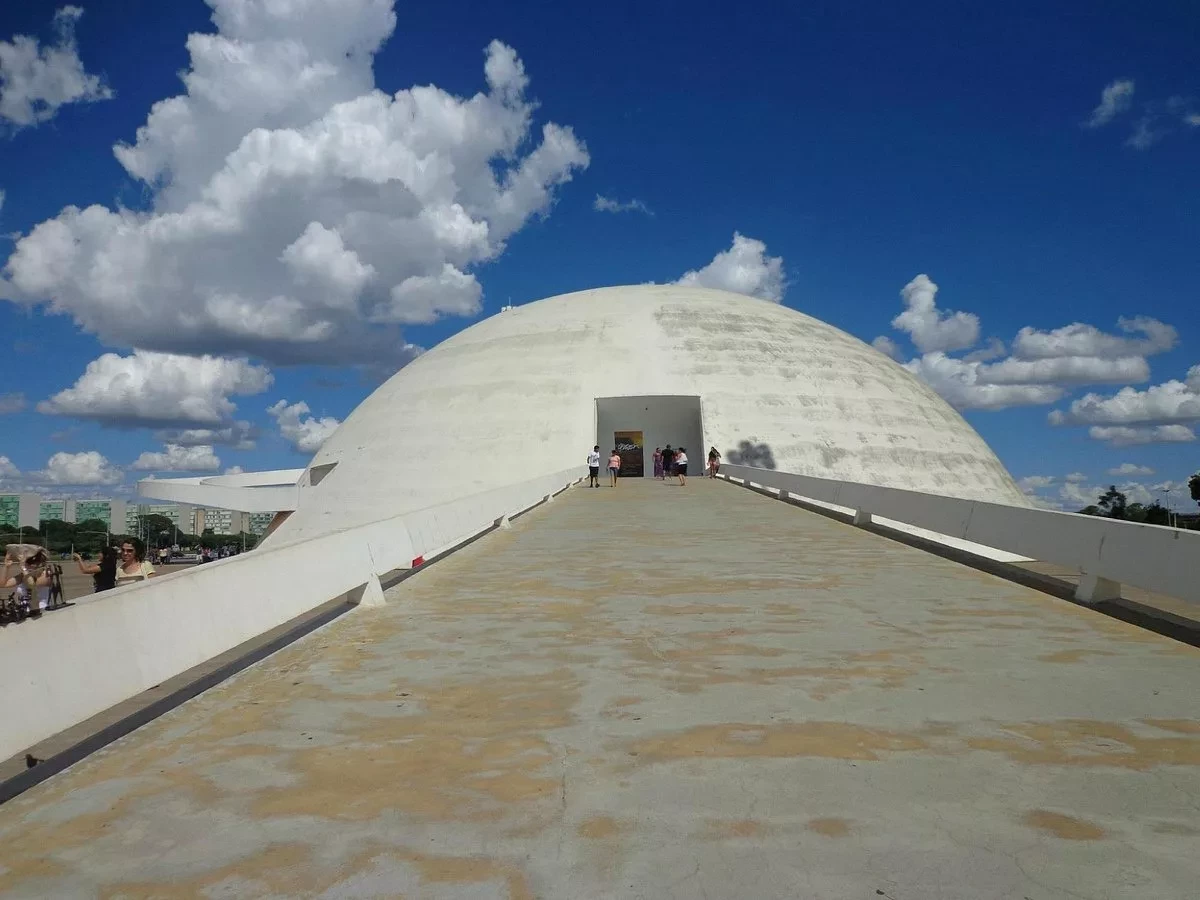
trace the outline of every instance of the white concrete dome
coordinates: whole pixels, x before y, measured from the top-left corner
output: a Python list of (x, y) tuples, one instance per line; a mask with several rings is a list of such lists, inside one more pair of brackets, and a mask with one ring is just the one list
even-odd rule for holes
[[(795, 310), (753, 298), (715, 290), (651, 285), (599, 289), (550, 298), (502, 312), (459, 332), (398, 372), (355, 409), (309, 464), (323, 476), (318, 487), (302, 491), (301, 507), (278, 529), (276, 540), (286, 543), (389, 517), (579, 465), (597, 441), (606, 453), (614, 440), (608, 427), (645, 427), (647, 458), (657, 444), (686, 445), (693, 471), (699, 471), (709, 446), (716, 446), (726, 459), (796, 473), (1025, 506), (1028, 501), (984, 441), (941, 397), (905, 369), (858, 339)], [(684, 421), (692, 408), (697, 412), (694, 428)], [(640, 398), (599, 404), (597, 398)]]

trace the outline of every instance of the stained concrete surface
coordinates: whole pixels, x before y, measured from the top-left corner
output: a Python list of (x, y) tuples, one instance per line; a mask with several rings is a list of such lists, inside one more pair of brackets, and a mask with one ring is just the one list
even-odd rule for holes
[(1200, 651), (1093, 612), (733, 486), (691, 479), (687, 487), (624, 481), (617, 490), (578, 488), (391, 590), (387, 608), (357, 610), (0, 808), (0, 895), (7, 897), (837, 898), (1065, 900), (1069, 898), (1192, 898), (1200, 871)]

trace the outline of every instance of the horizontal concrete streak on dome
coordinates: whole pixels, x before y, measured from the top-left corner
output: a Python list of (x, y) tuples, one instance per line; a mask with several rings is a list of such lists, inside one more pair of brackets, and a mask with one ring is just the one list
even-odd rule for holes
[(732, 462), (748, 449), (751, 462), (790, 472), (1025, 506), (1028, 502), (982, 439), (954, 410), (922, 382), (868, 345), (829, 325), (785, 307), (727, 292), (675, 286), (636, 286), (599, 289), (539, 301), (497, 314), (455, 335), (400, 371), (364, 401), (315, 456), (312, 465), (339, 463), (318, 488), (302, 491), (299, 511), (278, 530), (276, 541), (299, 540), (524, 480), (580, 463), (595, 440), (595, 397), (696, 394), (702, 398), (706, 446), (687, 448), (695, 462), (714, 444)]

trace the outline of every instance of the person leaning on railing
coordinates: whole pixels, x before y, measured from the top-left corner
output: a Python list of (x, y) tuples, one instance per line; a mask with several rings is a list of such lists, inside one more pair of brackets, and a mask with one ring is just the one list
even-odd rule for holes
[(102, 547), (99, 562), (85, 563), (79, 553), (74, 554), (74, 558), (81, 573), (92, 575), (94, 584), (94, 592), (100, 592), (115, 587), (117, 576), (117, 551), (111, 547)]

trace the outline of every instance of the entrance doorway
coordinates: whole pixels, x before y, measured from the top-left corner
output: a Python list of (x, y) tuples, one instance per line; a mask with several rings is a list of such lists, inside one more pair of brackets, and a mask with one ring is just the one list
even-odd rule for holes
[[(596, 440), (603, 456), (616, 446), (622, 458), (621, 477), (653, 477), (652, 456), (654, 449), (667, 446), (686, 448), (690, 474), (702, 473), (707, 448), (703, 444), (703, 432), (701, 402), (700, 396), (674, 395), (646, 395), (596, 399)], [(631, 449), (628, 453), (620, 448), (624, 444), (637, 445), (641, 450)]]
[(644, 477), (644, 435), (642, 431), (616, 431), (614, 435), (614, 446), (621, 459), (621, 463), (618, 473), (618, 477)]

